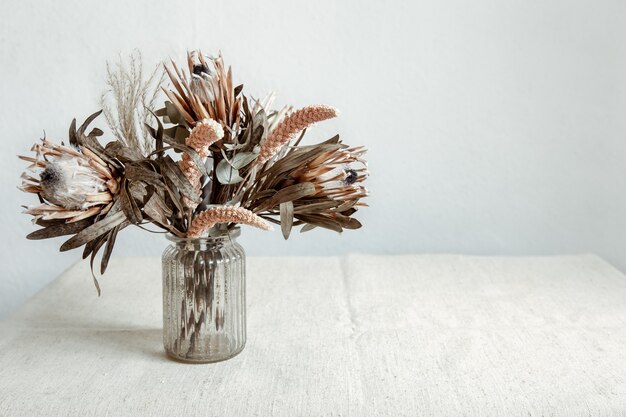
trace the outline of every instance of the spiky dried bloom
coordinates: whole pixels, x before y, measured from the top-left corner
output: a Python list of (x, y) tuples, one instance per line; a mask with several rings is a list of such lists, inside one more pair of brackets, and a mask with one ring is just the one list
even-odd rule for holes
[(53, 220), (64, 219), (69, 223), (92, 217), (108, 211), (113, 203), (113, 197), (118, 191), (119, 187), (117, 174), (108, 164), (87, 148), (81, 147), (77, 150), (66, 146), (53, 144), (44, 138), (41, 143), (35, 144), (32, 149), (36, 157), (19, 156), (23, 159), (32, 163), (22, 175), (23, 182), (20, 188), (26, 192), (38, 194), (43, 201), (41, 204), (28, 207), (25, 212), (34, 216), (34, 221), (40, 220)]
[(340, 232), (344, 229), (355, 229), (361, 227), (361, 223), (351, 217), (359, 206), (367, 206), (360, 200), (368, 195), (368, 191), (362, 184), (369, 175), (366, 162), (363, 158), (366, 151), (363, 147), (351, 148), (341, 143), (337, 135), (327, 141), (316, 145), (293, 147), (281, 158), (269, 166), (265, 165), (245, 191), (242, 201), (242, 205), (267, 220), (281, 224), (283, 235), (287, 238), (293, 225), (304, 225), (303, 231), (319, 226)]
[(212, 227), (219, 223), (239, 223), (249, 225), (264, 230), (268, 231), (272, 230), (271, 225), (261, 218), (250, 211), (241, 207), (225, 206), (214, 206), (198, 214), (193, 220), (187, 234), (188, 237), (200, 237)]
[[(369, 175), (366, 162), (362, 157), (367, 151), (363, 146), (344, 149), (335, 149), (320, 153), (317, 157), (294, 171), (291, 176), (296, 183), (312, 183), (315, 187), (315, 192), (311, 197), (327, 197), (334, 200), (351, 201), (357, 201), (368, 195), (368, 191), (362, 184)], [(356, 202), (356, 205), (365, 204)]]
[(285, 117), (283, 121), (275, 127), (275, 128), (261, 145), (260, 153), (257, 160), (259, 164), (264, 163), (273, 157), (277, 152), (300, 132), (315, 123), (336, 117), (338, 114), (338, 110), (330, 106), (322, 105), (312, 105), (297, 110)]
[[(209, 147), (214, 143), (222, 139), (225, 134), (221, 125), (212, 119), (205, 119), (197, 123), (186, 140), (186, 144), (195, 150), (201, 158), (205, 158), (210, 155)], [(201, 180), (202, 174), (200, 170), (188, 153), (183, 153), (179, 166), (184, 174), (191, 184), (198, 195), (200, 195), (202, 187), (200, 180)], [(196, 203), (187, 198), (184, 198), (184, 203), (193, 210), (197, 207)]]
[(196, 122), (206, 119), (213, 119), (225, 127), (224, 141), (229, 144), (239, 129), (242, 103), (242, 99), (239, 94), (240, 88), (233, 85), (232, 69), (226, 70), (221, 54), (216, 58), (207, 60), (200, 51), (188, 53), (188, 72), (180, 70), (173, 61), (170, 66), (164, 66), (174, 89), (164, 91), (184, 121), (189, 126), (194, 126)]

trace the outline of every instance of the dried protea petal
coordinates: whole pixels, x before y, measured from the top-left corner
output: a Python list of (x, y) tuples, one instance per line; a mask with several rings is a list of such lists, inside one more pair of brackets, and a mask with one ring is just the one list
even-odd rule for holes
[(338, 110), (330, 106), (322, 105), (311, 105), (295, 111), (289, 115), (274, 129), (263, 143), (262, 143), (258, 159), (259, 164), (264, 163), (270, 159), (286, 144), (296, 135), (313, 124), (321, 121), (336, 117), (338, 114)]
[(240, 207), (226, 206), (211, 207), (197, 215), (192, 222), (187, 234), (188, 237), (199, 237), (216, 224), (221, 223), (240, 223), (256, 227), (265, 230), (272, 230), (271, 225), (261, 218), (253, 213), (249, 210)]

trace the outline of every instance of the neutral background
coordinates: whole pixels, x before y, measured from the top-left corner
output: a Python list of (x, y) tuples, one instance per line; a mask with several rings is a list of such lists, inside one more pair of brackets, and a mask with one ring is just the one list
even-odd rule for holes
[[(79, 252), (58, 254), (60, 240), (32, 242), (23, 239), (33, 228), (27, 216), (20, 214), (20, 204), (32, 204), (35, 199), (16, 190), (24, 163), (15, 158), (43, 135), (63, 141), (72, 117), (82, 118), (98, 109), (98, 98), (104, 87), (105, 62), (138, 47), (149, 65), (169, 57), (183, 59), (186, 49), (199, 48), (211, 53), (221, 50), (250, 95), (260, 96), (273, 89), (283, 104), (331, 103), (342, 110), (342, 118), (311, 129), (308, 140), (325, 139), (338, 130), (346, 142), (369, 147), (371, 207), (359, 213), (365, 228), (340, 235), (318, 230), (283, 241), (278, 231), (271, 235), (246, 229), (242, 239), (249, 255), (295, 254), (330, 255), (357, 252), (386, 254), (429, 252), (520, 255), (594, 252), (626, 271), (626, 24), (626, 1), (530, 1), (300, 1), (130, 1), (126, 0), (37, 2), (21, 0), (2, 0), (0, 31), (0, 109), (2, 202), (0, 209), (2, 222), (0, 296), (0, 316), (8, 313), (79, 258)], [(167, 242), (159, 236), (128, 230), (119, 237), (115, 254), (159, 256)], [(107, 290), (106, 276), (101, 281), (105, 297)], [(154, 276), (154, 285), (160, 285), (160, 276)]]

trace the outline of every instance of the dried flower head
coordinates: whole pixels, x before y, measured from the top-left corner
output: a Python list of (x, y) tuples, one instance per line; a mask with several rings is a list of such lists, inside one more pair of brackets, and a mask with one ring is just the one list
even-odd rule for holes
[(359, 207), (368, 205), (360, 200), (368, 195), (368, 191), (362, 184), (369, 175), (366, 162), (363, 158), (366, 151), (363, 147), (350, 148), (345, 145), (336, 136), (326, 141), (315, 145), (293, 147), (281, 158), (270, 165), (265, 164), (253, 181), (249, 184), (242, 200), (242, 205), (264, 218), (280, 225), (285, 239), (289, 236), (292, 226), (303, 224), (302, 232), (318, 226), (340, 232), (344, 229), (355, 229), (361, 227), (361, 223), (351, 217)]
[(119, 188), (117, 175), (104, 161), (86, 148), (74, 149), (66, 146), (53, 144), (44, 138), (41, 144), (36, 144), (32, 149), (35, 153), (35, 157), (20, 156), (20, 158), (32, 163), (22, 175), (23, 180), (21, 188), (24, 192), (37, 193), (43, 200), (42, 204), (28, 207), (26, 212), (41, 220), (65, 219), (69, 222), (73, 222), (93, 216), (110, 209), (113, 199)]
[(240, 112), (242, 105), (242, 98), (239, 94), (240, 90), (233, 85), (233, 78), (230, 68), (226, 69), (221, 54), (216, 58), (206, 59), (200, 51), (188, 52), (188, 72), (183, 71), (174, 63), (165, 67), (167, 73), (174, 88), (165, 92), (181, 119), (189, 126), (194, 126), (196, 122), (206, 119), (213, 119), (224, 127), (224, 140), (229, 143), (233, 137), (233, 133), (238, 133), (240, 118)]
[(362, 147), (342, 149), (334, 149), (323, 152), (314, 159), (295, 170), (292, 174), (292, 179), (297, 183), (312, 183), (315, 187), (314, 196), (323, 196), (338, 200), (358, 200), (368, 195), (367, 189), (360, 184), (365, 181), (369, 175), (366, 162), (362, 156), (368, 151)]

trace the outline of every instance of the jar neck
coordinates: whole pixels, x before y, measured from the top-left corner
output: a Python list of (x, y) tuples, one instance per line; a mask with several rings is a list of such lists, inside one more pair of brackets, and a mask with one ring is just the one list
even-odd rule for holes
[(166, 238), (174, 245), (181, 248), (198, 249), (214, 248), (233, 244), (240, 235), (241, 233), (240, 227), (235, 227), (228, 230), (224, 229), (216, 230), (210, 230), (209, 233), (200, 237), (183, 237), (183, 238), (167, 233)]

